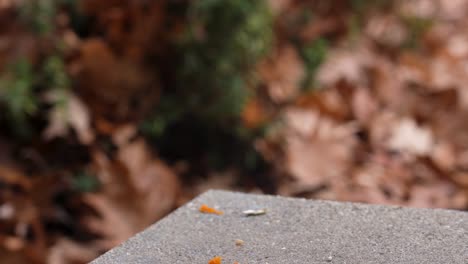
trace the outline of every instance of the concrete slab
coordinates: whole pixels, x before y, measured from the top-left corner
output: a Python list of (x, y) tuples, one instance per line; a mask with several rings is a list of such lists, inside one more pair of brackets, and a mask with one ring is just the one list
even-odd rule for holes
[[(418, 209), (287, 198), (216, 191), (209, 191), (116, 248), (92, 262), (94, 264), (130, 263), (134, 264), (177, 263), (206, 263), (215, 256), (221, 256), (224, 263), (232, 264), (236, 261), (241, 264), (266, 263), (401, 263), (433, 263), (468, 264), (468, 213), (448, 210)], [(224, 215), (203, 214), (198, 211), (201, 204), (206, 204), (223, 211)], [(244, 216), (243, 210), (267, 208), (267, 214), (255, 216)], [(244, 245), (236, 245), (236, 240), (242, 240)]]

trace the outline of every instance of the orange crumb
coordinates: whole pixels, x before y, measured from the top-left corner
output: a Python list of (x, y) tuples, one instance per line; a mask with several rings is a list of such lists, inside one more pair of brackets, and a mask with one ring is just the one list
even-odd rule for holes
[(240, 264), (240, 263), (236, 261), (237, 262), (232, 263), (235, 264)]
[(219, 256), (217, 256), (213, 258), (207, 263), (210, 264), (221, 264), (222, 262), (222, 258)]
[(223, 212), (210, 207), (205, 204), (202, 204), (199, 209), (199, 211), (203, 213), (207, 213), (221, 215), (223, 214)]

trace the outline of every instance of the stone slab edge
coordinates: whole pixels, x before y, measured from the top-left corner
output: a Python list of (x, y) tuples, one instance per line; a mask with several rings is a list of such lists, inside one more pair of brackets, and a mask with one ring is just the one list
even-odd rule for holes
[[(261, 263), (265, 264), (282, 263), (441, 263), (468, 264), (468, 213), (454, 210), (405, 208), (396, 206), (386, 206), (280, 197), (276, 196), (246, 194), (223, 191), (208, 191), (142, 232), (95, 260), (91, 264), (130, 263), (140, 264), (167, 263), (208, 263), (209, 259), (218, 255), (223, 257), (223, 263)], [(201, 204), (207, 204), (224, 212), (222, 216), (201, 213), (197, 210)], [(267, 208), (266, 215), (246, 217), (242, 210)], [(236, 238), (245, 241), (242, 246), (235, 245)]]

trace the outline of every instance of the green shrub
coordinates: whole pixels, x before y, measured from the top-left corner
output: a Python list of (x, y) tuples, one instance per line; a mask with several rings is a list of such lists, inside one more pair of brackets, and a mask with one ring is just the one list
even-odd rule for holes
[(99, 189), (100, 185), (100, 184), (96, 176), (84, 170), (81, 171), (77, 172), (76, 172), (71, 179), (71, 185), (74, 190), (81, 193), (92, 192), (94, 192)]
[(33, 72), (33, 68), (30, 62), (25, 59), (21, 59), (14, 63), (0, 76), (0, 102), (6, 109), (6, 115), (5, 117), (16, 132), (21, 135), (25, 135), (28, 130), (28, 119), (35, 114), (38, 109), (38, 100), (35, 94), (35, 85), (36, 77)]
[(180, 87), (187, 98), (186, 106), (200, 115), (210, 119), (216, 119), (237, 116), (242, 110), (249, 93), (248, 88), (249, 82), (253, 81), (251, 74), (252, 67), (262, 55), (264, 55), (270, 45), (272, 34), (271, 16), (267, 7), (263, 1), (241, 0), (202, 0), (195, 2), (189, 10), (189, 29), (180, 47), (183, 53), (183, 57), (180, 72)]
[(53, 31), (55, 25), (54, 20), (56, 15), (58, 0), (35, 0), (33, 1), (27, 1), (21, 5), (19, 9), (19, 13), (22, 19), (32, 28), (34, 32), (41, 34), (46, 34)]
[[(188, 9), (187, 18), (187, 30), (176, 44), (180, 57), (176, 71), (177, 80), (176, 85), (168, 90), (164, 90), (160, 102), (152, 117), (147, 120), (142, 126), (143, 131), (150, 137), (156, 140), (158, 149), (171, 152), (179, 150), (184, 152), (179, 145), (185, 136), (192, 141), (205, 142), (206, 146), (192, 146), (192, 148), (205, 148), (208, 156), (223, 157), (225, 150), (213, 145), (218, 144), (237, 148), (230, 153), (236, 156), (238, 151), (244, 143), (234, 146), (241, 141), (246, 141), (236, 134), (240, 125), (239, 117), (254, 86), (255, 80), (253, 73), (253, 68), (257, 62), (268, 50), (272, 42), (272, 16), (268, 7), (264, 1), (258, 0), (201, 0), (193, 2)], [(174, 156), (184, 156), (184, 153), (179, 153)], [(183, 130), (176, 133), (173, 130)], [(231, 141), (229, 145), (225, 143)]]
[(50, 103), (52, 107), (63, 107), (66, 103), (67, 98), (66, 93), (70, 87), (70, 83), (63, 60), (60, 56), (54, 55), (45, 58), (39, 67), (34, 67), (27, 59), (22, 58), (12, 64), (0, 77), (0, 105), (6, 109), (6, 115), (2, 120), (8, 122), (12, 133), (15, 135), (26, 138), (35, 133), (31, 124), (32, 119), (37, 116), (39, 110), (44, 104), (42, 97), (48, 92), (52, 91), (55, 96), (54, 100)]
[(314, 87), (315, 77), (316, 72), (325, 59), (327, 54), (328, 48), (328, 44), (327, 40), (323, 38), (319, 38), (308, 45), (302, 47), (301, 52), (302, 57), (305, 65), (306, 75), (303, 86), (306, 90)]

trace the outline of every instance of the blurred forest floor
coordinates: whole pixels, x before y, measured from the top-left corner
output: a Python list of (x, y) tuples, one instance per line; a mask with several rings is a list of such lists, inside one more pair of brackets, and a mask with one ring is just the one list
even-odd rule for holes
[(85, 263), (131, 236), (207, 189), (213, 188), (311, 198), (422, 207), (468, 210), (468, 0), (272, 0), (268, 1), (246, 0), (158, 0), (40, 0), (34, 1), (0, 0), (0, 260), (5, 263)]

